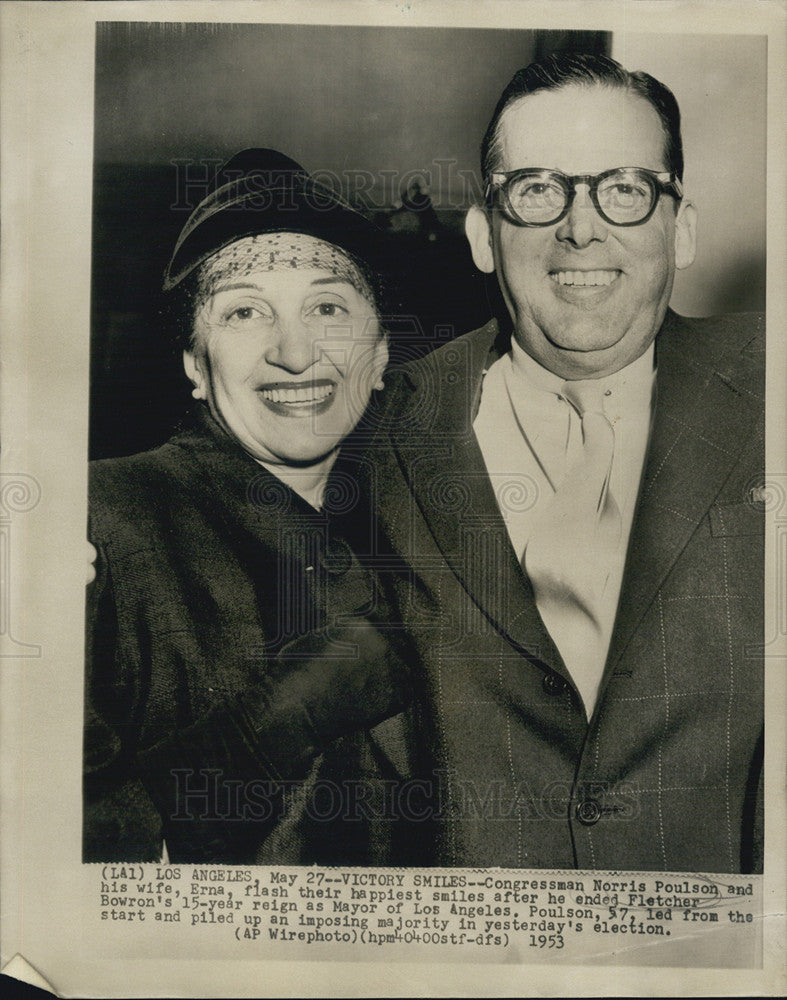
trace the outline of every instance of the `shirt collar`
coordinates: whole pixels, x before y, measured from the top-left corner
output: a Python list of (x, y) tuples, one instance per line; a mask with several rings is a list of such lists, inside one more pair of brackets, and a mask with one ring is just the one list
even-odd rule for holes
[[(655, 346), (653, 342), (642, 355), (620, 370), (597, 381), (618, 409), (625, 411), (640, 408), (650, 407), (655, 383)], [(510, 352), (512, 368), (515, 378), (523, 380), (529, 388), (560, 396), (566, 380), (543, 367), (524, 350), (512, 336)]]

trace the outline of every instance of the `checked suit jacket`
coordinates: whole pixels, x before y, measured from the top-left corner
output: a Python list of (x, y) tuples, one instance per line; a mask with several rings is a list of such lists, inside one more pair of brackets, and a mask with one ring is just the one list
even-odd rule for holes
[(654, 424), (624, 574), (622, 593), (599, 698), (589, 721), (572, 679), (538, 613), (531, 585), (513, 552), (472, 427), (486, 367), (508, 347), (494, 321), (392, 374), (365, 450), (350, 456), (377, 512), (356, 522), (356, 545), (375, 564), (401, 626), (414, 643), (413, 668), (424, 688), (425, 717), (418, 757), (432, 806), (422, 811), (420, 863), (463, 866), (714, 872), (761, 871), (762, 836), (764, 511), (756, 500), (763, 470), (763, 323), (755, 315), (686, 320), (669, 311), (656, 340), (657, 396)]

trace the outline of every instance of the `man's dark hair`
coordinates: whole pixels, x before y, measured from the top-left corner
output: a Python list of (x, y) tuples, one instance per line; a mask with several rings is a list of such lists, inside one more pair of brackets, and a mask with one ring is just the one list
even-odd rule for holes
[(481, 148), (481, 168), (484, 181), (498, 166), (501, 154), (499, 138), (499, 122), (505, 109), (519, 99), (541, 90), (554, 90), (571, 84), (604, 86), (624, 89), (647, 100), (659, 115), (665, 139), (665, 156), (668, 169), (682, 179), (683, 171), (683, 153), (680, 126), (680, 111), (675, 97), (667, 87), (645, 72), (630, 72), (613, 59), (602, 55), (575, 53), (560, 53), (548, 56), (519, 70), (502, 93), (485, 134)]

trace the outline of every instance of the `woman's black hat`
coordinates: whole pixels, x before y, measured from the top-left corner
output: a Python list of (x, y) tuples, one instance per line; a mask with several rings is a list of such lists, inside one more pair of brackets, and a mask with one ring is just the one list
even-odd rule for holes
[(164, 276), (164, 291), (169, 291), (198, 266), (222, 248), (241, 238), (267, 232), (297, 232), (312, 235), (350, 252), (376, 271), (387, 270), (387, 237), (363, 215), (340, 198), (334, 191), (312, 178), (297, 162), (275, 150), (264, 148), (249, 148), (235, 155), (217, 172), (209, 193), (193, 212), (181, 232)]

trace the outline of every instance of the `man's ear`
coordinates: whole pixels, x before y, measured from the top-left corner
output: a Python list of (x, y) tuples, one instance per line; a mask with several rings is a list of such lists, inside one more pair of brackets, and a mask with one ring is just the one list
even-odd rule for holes
[(696, 234), (697, 212), (695, 206), (689, 201), (683, 200), (679, 208), (676, 220), (675, 237), (675, 263), (677, 269), (684, 269), (690, 266), (695, 259), (696, 251)]
[(194, 386), (192, 393), (195, 399), (207, 400), (207, 392), (206, 387), (207, 381), (202, 358), (195, 355), (194, 351), (188, 350), (183, 350), (183, 362), (185, 373)]
[(474, 262), (478, 269), (485, 273), (493, 273), (495, 269), (492, 245), (492, 232), (489, 218), (486, 212), (477, 206), (472, 206), (467, 213), (465, 220), (465, 232), (469, 242)]

